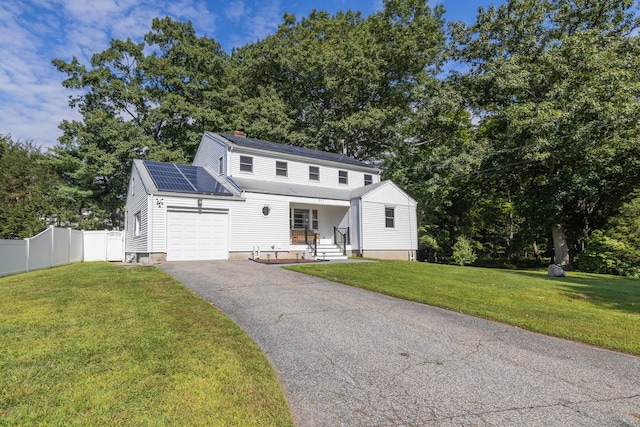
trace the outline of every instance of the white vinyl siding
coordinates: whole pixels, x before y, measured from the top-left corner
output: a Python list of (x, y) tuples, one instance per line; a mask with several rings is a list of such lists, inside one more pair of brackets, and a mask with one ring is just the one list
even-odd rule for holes
[[(148, 206), (150, 198), (147, 194), (136, 166), (132, 167), (132, 176), (130, 180), (130, 186), (127, 198), (127, 202), (126, 235), (125, 239), (126, 245), (126, 252), (148, 252)], [(139, 228), (136, 227), (136, 214), (139, 214)]]
[[(417, 250), (417, 231), (415, 202), (394, 186), (388, 183), (363, 196), (362, 201), (362, 249), (367, 250)], [(387, 227), (387, 208), (393, 207), (394, 228)]]
[[(259, 246), (262, 251), (271, 250), (273, 246), (283, 250), (288, 249), (290, 241), (289, 226), (289, 204), (285, 197), (246, 193), (246, 202), (238, 204), (232, 212), (232, 218), (230, 242), (230, 250), (250, 252), (254, 246)], [(264, 216), (262, 210), (266, 204), (270, 207), (270, 212), (269, 216)]]
[[(308, 162), (285, 159), (275, 156), (258, 155), (241, 153), (233, 150), (230, 154), (229, 164), (231, 168), (227, 172), (232, 176), (248, 176), (248, 172), (240, 172), (240, 155), (253, 157), (253, 169), (252, 178), (264, 180), (282, 180), (282, 177), (277, 176), (275, 170), (275, 161), (286, 162), (287, 166), (287, 176), (290, 182), (308, 185), (315, 185), (330, 188), (355, 188), (363, 186), (364, 178), (365, 173), (372, 176), (372, 183), (378, 183), (380, 180), (380, 175), (369, 171), (359, 170), (356, 168), (350, 169), (348, 165), (340, 165), (332, 166), (313, 164), (314, 167), (318, 167), (319, 179), (315, 180), (310, 178), (310, 163), (315, 163), (312, 159)], [(338, 184), (338, 170), (348, 171), (348, 184)]]
[[(205, 134), (202, 139), (193, 162), (194, 167), (195, 166), (209, 167), (217, 173), (221, 175), (227, 174), (227, 167), (226, 163), (227, 155), (227, 145), (215, 139), (211, 135)], [(221, 166), (219, 160), (221, 157), (223, 160)]]

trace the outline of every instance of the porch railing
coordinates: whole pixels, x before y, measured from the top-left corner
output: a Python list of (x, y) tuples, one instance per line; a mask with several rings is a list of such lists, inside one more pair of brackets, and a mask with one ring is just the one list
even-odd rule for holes
[(308, 247), (312, 247), (313, 249), (313, 256), (317, 256), (317, 245), (319, 237), (317, 233), (316, 234), (313, 230), (309, 230), (308, 227), (305, 227), (304, 232), (305, 243)]
[(291, 229), (291, 243), (295, 245), (300, 245), (304, 243), (309, 248), (313, 251), (313, 256), (317, 256), (317, 247), (319, 238), (319, 234), (314, 232), (307, 227), (303, 229)]
[(350, 227), (344, 228), (339, 228), (334, 226), (334, 241), (337, 246), (339, 246), (345, 256), (347, 255), (346, 246), (350, 244)]

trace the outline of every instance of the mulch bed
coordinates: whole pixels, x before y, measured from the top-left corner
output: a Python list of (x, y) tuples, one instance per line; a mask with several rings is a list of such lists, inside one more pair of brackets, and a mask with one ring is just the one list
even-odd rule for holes
[(265, 257), (260, 259), (253, 259), (254, 263), (255, 262), (266, 264), (275, 264), (273, 265), (282, 264), (308, 263), (322, 262), (327, 260), (304, 259), (300, 258), (301, 259), (282, 258), (276, 259), (272, 258), (268, 261)]

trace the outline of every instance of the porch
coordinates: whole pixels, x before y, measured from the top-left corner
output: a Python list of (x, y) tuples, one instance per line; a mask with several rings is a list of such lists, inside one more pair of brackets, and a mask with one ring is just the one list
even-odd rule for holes
[(351, 241), (350, 210), (348, 206), (321, 206), (290, 203), (290, 244), (308, 252), (310, 256), (318, 258), (345, 258), (351, 251)]

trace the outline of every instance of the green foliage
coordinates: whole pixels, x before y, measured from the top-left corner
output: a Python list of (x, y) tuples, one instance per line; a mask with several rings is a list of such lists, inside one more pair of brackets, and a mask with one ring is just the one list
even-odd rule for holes
[(592, 272), (606, 274), (613, 274), (632, 277), (640, 277), (640, 251), (624, 242), (607, 236), (600, 230), (595, 230), (587, 241), (587, 247), (586, 251), (576, 257), (576, 264), (581, 271)]
[(466, 238), (460, 235), (456, 240), (456, 242), (453, 246), (453, 254), (452, 256), (455, 262), (461, 266), (473, 263), (477, 259), (477, 255), (475, 254), (474, 249), (471, 242)]
[(56, 167), (63, 181), (56, 189), (57, 193), (69, 203), (72, 217), (87, 228), (122, 227), (124, 204), (132, 160), (138, 158), (184, 162), (192, 158), (204, 131), (209, 130), (228, 130), (226, 116), (229, 109), (226, 66), (228, 57), (214, 40), (204, 37), (197, 37), (191, 24), (165, 19), (153, 19), (151, 31), (146, 35), (143, 43), (136, 44), (130, 40), (112, 40), (109, 49), (92, 56), (89, 70), (74, 57), (70, 63), (59, 59), (52, 60), (58, 70), (69, 76), (62, 84), (81, 93), (71, 98), (70, 106), (80, 112), (83, 120), (63, 121), (59, 127), (64, 131), (59, 144), (53, 151), (51, 163)]
[(607, 225), (607, 234), (613, 238), (624, 242), (634, 250), (640, 252), (640, 190), (632, 194), (630, 200), (621, 206), (617, 214), (609, 219)]
[(321, 264), (287, 267), (293, 270), (404, 299), (415, 301), (510, 324), (526, 329), (640, 355), (640, 287), (637, 279), (573, 272), (570, 276), (560, 280), (548, 277), (546, 269), (535, 271), (519, 271), (478, 268), (461, 268), (454, 266), (402, 261), (380, 261), (375, 263)]
[[(441, 8), (432, 9), (420, 0), (402, 1), (386, 0), (382, 11), (364, 19), (359, 12), (339, 12), (332, 16), (324, 11), (315, 11), (299, 21), (292, 15), (285, 15), (284, 20), (275, 33), (261, 41), (238, 49), (232, 54), (246, 106), (256, 103), (260, 106), (265, 102), (277, 116), (287, 115), (288, 120), (278, 122), (283, 128), (280, 142), (287, 142), (333, 152), (345, 152), (350, 156), (361, 159), (378, 158), (399, 140), (398, 125), (411, 111), (413, 89), (428, 69), (434, 70), (441, 61), (444, 48), (444, 34)], [(257, 138), (271, 135), (268, 128), (254, 125), (255, 110), (244, 108), (240, 118), (246, 122), (243, 128), (258, 132)], [(267, 92), (269, 99), (262, 98)]]
[(49, 186), (56, 183), (56, 177), (42, 161), (44, 155), (31, 143), (12, 139), (10, 135), (0, 135), (0, 238), (9, 239), (19, 239), (31, 237), (45, 229), (52, 211), (55, 202), (49, 192)]
[[(385, 179), (393, 179), (417, 201), (420, 230), (434, 240), (423, 248), (429, 260), (453, 251), (454, 236), (464, 235), (482, 246), (476, 250), (485, 259), (527, 258), (533, 248), (553, 248), (559, 245), (547, 244), (551, 225), (562, 224), (570, 248), (577, 253), (594, 229), (606, 229), (606, 236), (625, 242), (605, 224), (640, 185), (640, 36), (632, 1), (598, 2), (559, 0), (509, 0), (497, 7), (481, 8), (474, 25), (450, 24), (450, 46), (446, 45), (442, 5), (430, 8), (424, 0), (385, 0), (383, 10), (366, 17), (351, 10), (333, 15), (319, 10), (301, 19), (287, 13), (274, 34), (225, 54), (215, 40), (197, 36), (191, 24), (156, 18), (142, 43), (114, 39), (108, 49), (93, 56), (89, 65), (56, 59), (52, 63), (67, 76), (63, 86), (75, 90), (70, 105), (81, 113), (82, 120), (61, 122), (62, 138), (45, 162), (62, 177), (51, 189), (57, 221), (89, 229), (121, 226), (128, 179), (133, 158), (190, 162), (203, 132), (241, 129), (254, 137), (337, 152), (382, 165)], [(440, 69), (447, 59), (459, 60), (468, 69), (442, 77)]]
[(480, 119), (477, 138), (489, 147), (483, 155), (478, 175), (484, 183), (481, 187), (490, 189), (513, 201), (516, 215), (526, 219), (527, 226), (534, 231), (548, 229), (553, 224), (563, 224), (572, 247), (580, 247), (580, 242), (595, 228), (600, 228), (617, 209), (624, 198), (640, 185), (640, 105), (637, 101), (640, 95), (640, 40), (634, 31), (638, 25), (632, 1), (612, 2), (511, 0), (498, 7), (481, 8), (475, 24), (468, 26), (459, 23), (452, 26), (455, 58), (469, 64), (470, 70), (464, 74), (454, 74), (452, 80), (464, 90), (465, 97)]
[(586, 251), (576, 258), (577, 266), (583, 271), (614, 274), (632, 277), (640, 277), (640, 198), (637, 192), (630, 202), (624, 204), (617, 215), (609, 220), (605, 231), (595, 230), (587, 241), (586, 246)]
[(292, 426), (291, 416), (276, 376), (264, 355), (243, 331), (220, 312), (159, 269), (148, 267), (125, 268), (107, 263), (81, 263), (68, 266), (0, 278), (0, 406), (0, 425), (103, 425), (124, 426), (131, 425)]
[[(419, 261), (438, 262), (438, 252), (440, 249), (437, 239), (428, 234), (424, 234), (419, 237), (418, 244), (418, 252), (417, 257)], [(424, 229), (420, 230), (424, 232)]]

